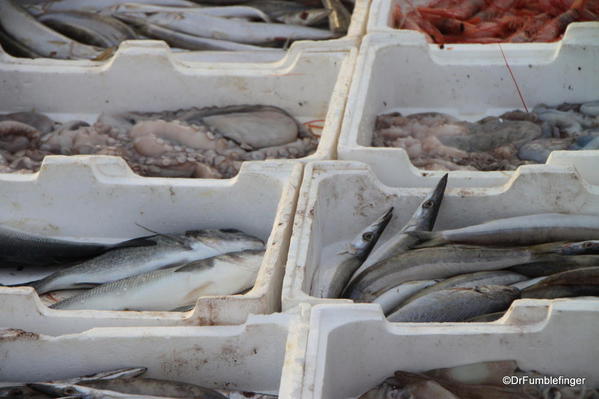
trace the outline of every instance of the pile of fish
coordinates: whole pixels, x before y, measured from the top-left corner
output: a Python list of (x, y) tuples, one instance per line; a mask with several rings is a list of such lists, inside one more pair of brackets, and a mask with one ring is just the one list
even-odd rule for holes
[(133, 170), (143, 176), (176, 177), (228, 178), (237, 174), (243, 161), (277, 158), (299, 158), (309, 155), (316, 149), (318, 138), (309, 129), (283, 110), (274, 106), (254, 105), (238, 105), (233, 106), (197, 108), (151, 113), (132, 112), (119, 114), (101, 114), (93, 125), (81, 120), (76, 120), (60, 123), (36, 112), (22, 112), (0, 115), (0, 173), (37, 171), (45, 155), (67, 155), (90, 154), (122, 156)]
[(426, 6), (414, 7), (410, 0), (403, 11), (398, 4), (394, 10), (394, 26), (401, 29), (410, 29), (422, 32), (435, 43), (457, 43), (548, 42), (559, 40), (571, 22), (599, 21), (599, 1), (595, 0), (528, 0), (524, 1), (508, 0), (487, 1), (483, 0), (433, 0)]
[(137, 39), (162, 39), (175, 49), (194, 50), (251, 51), (285, 46), (296, 40), (322, 40), (338, 37), (346, 33), (351, 19), (351, 3), (346, 6), (339, 0), (205, 0), (199, 1), (177, 0), (142, 0), (138, 3), (121, 0), (56, 0), (34, 1), (2, 0), (0, 4), (0, 43), (5, 50), (15, 56), (32, 58), (45, 57), (64, 59), (90, 59), (99, 60), (109, 57), (122, 41)]
[(554, 213), (511, 217), (451, 230), (431, 232), (443, 198), (448, 176), (444, 175), (430, 195), (425, 198), (406, 225), (395, 235), (378, 247), (374, 247), (392, 217), (393, 207), (357, 235), (346, 252), (335, 255), (335, 267), (331, 269), (321, 268), (314, 274), (311, 295), (328, 298), (348, 298), (358, 302), (372, 302), (380, 304), (388, 320), (396, 322), (437, 322), (492, 321), (501, 317), (514, 300), (521, 298), (551, 298), (586, 296), (599, 296), (599, 216), (591, 215)]
[(30, 383), (4, 387), (0, 387), (0, 398), (14, 399), (23, 398), (37, 399), (56, 398), (113, 399), (169, 399), (173, 398), (190, 399), (228, 399), (237, 397), (270, 399), (274, 396), (243, 392), (231, 391), (221, 391), (187, 383), (141, 377), (147, 369), (142, 367), (111, 370), (84, 376), (62, 380)]
[(542, 104), (535, 107), (532, 112), (514, 111), (505, 113), (497, 117), (490, 116), (473, 123), (459, 120), (449, 115), (434, 112), (420, 113), (403, 116), (397, 112), (377, 116), (372, 145), (382, 147), (399, 147), (405, 149), (414, 165), (421, 168), (431, 170), (512, 170), (523, 164), (545, 162), (553, 150), (592, 150), (599, 149), (599, 101), (580, 104), (565, 103), (553, 108)]
[[(436, 369), (420, 373), (401, 371), (395, 371), (394, 376), (387, 379), (376, 387), (361, 395), (358, 399), (385, 399), (389, 398), (404, 399), (479, 399), (483, 398), (496, 399), (592, 399), (599, 397), (599, 390), (587, 387), (583, 385), (553, 383), (544, 381), (561, 380), (535, 371), (525, 371), (520, 369), (514, 360), (504, 360), (469, 364), (450, 368)], [(515, 382), (518, 377), (527, 382), (520, 384), (507, 384), (503, 381), (505, 377), (511, 377)]]
[(155, 234), (116, 243), (64, 240), (26, 233), (7, 226), (0, 226), (0, 266), (37, 267), (47, 268), (51, 272), (40, 280), (10, 285), (15, 286), (32, 286), (40, 295), (63, 290), (80, 290), (74, 295), (60, 300), (52, 305), (54, 309), (136, 310), (173, 311), (189, 310), (200, 296), (237, 294), (253, 288), (266, 249), (262, 240), (234, 229), (189, 231), (183, 234)]

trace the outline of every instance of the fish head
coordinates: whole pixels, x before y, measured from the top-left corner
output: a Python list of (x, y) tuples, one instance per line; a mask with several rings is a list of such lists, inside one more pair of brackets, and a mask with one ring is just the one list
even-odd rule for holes
[(431, 231), (436, 220), (444, 195), (448, 179), (448, 174), (445, 174), (440, 180), (432, 191), (420, 204), (418, 208), (414, 213), (412, 217), (401, 231)]
[(188, 241), (191, 248), (195, 248), (201, 246), (206, 246), (217, 249), (220, 248), (225, 249), (229, 252), (245, 250), (257, 250), (264, 249), (264, 242), (260, 239), (236, 229), (211, 229), (207, 230), (199, 230), (189, 231), (185, 233), (185, 239)]
[(360, 259), (365, 259), (373, 248), (391, 219), (393, 210), (393, 206), (374, 222), (359, 233), (351, 242), (347, 251), (350, 254)]
[(570, 243), (567, 243), (558, 248), (557, 252), (563, 255), (574, 255), (591, 254), (595, 254), (599, 253), (599, 240), (590, 240), (586, 241)]
[(79, 397), (85, 395), (86, 391), (85, 387), (70, 384), (66, 383), (31, 383), (26, 386), (35, 390), (49, 395), (62, 397), (67, 396), (77, 396)]

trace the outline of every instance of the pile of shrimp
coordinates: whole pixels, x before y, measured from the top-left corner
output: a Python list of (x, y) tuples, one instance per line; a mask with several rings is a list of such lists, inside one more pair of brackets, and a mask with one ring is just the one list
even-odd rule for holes
[(398, 3), (394, 11), (394, 24), (395, 28), (417, 30), (424, 33), (434, 42), (439, 44), (450, 43), (487, 43), (510, 42), (549, 42), (559, 40), (571, 22), (599, 21), (599, 0), (434, 0), (425, 7), (410, 6), (402, 11)]

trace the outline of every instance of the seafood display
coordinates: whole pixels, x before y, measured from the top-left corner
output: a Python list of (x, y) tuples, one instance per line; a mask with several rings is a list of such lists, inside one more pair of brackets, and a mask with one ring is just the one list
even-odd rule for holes
[(344, 3), (340, 0), (241, 0), (224, 2), (175, 0), (143, 0), (139, 2), (120, 0), (61, 0), (29, 1), (5, 0), (0, 3), (0, 45), (11, 55), (30, 58), (44, 57), (64, 59), (89, 59), (100, 60), (109, 57), (117, 46), (124, 40), (154, 39), (163, 40), (176, 50), (260, 51), (285, 47), (295, 40), (324, 40), (339, 37), (346, 33), (350, 22), (353, 2)]
[(190, 399), (232, 399), (237, 397), (256, 398), (276, 398), (275, 396), (227, 390), (220, 390), (212, 389), (193, 384), (174, 381), (143, 377), (141, 376), (148, 370), (143, 367), (136, 367), (106, 371), (94, 374), (62, 380), (40, 382), (0, 387), (0, 398), (31, 398), (40, 399), (61, 397), (95, 399), (140, 399), (144, 398), (153, 399), (185, 398)]
[(513, 170), (521, 165), (533, 163), (545, 163), (551, 152), (557, 150), (599, 150), (599, 101), (589, 103), (577, 104), (566, 103), (553, 107), (542, 104), (538, 105), (530, 112), (518, 111), (507, 112), (499, 116), (488, 116), (476, 122), (463, 121), (446, 114), (432, 112), (412, 114), (405, 116), (396, 112), (377, 116), (372, 145), (380, 147), (397, 147), (405, 149), (415, 167), (430, 170), (479, 170), (483, 171), (504, 170)]
[(101, 114), (93, 124), (78, 120), (60, 123), (36, 112), (22, 112), (0, 115), (0, 173), (28, 173), (37, 171), (45, 155), (64, 155), (93, 154), (122, 156), (135, 172), (143, 176), (168, 177), (229, 178), (236, 175), (243, 161), (279, 158), (301, 158), (315, 152), (319, 139), (310, 129), (280, 108), (262, 105), (237, 105), (235, 106), (198, 108), (151, 113), (133, 112), (118, 114)]
[(57, 309), (136, 310), (151, 310), (160, 311), (183, 310), (193, 306), (199, 296), (236, 294), (251, 289), (255, 282), (265, 250), (264, 241), (234, 229), (189, 231), (182, 234), (156, 234), (113, 244), (61, 240), (33, 235), (11, 229), (1, 228), (0, 233), (2, 239), (0, 265), (16, 264), (21, 268), (32, 266), (47, 268), (49, 272), (45, 277), (38, 280), (16, 284), (11, 286), (32, 286), (40, 295), (44, 294), (52, 299), (57, 291), (71, 290), (67, 296), (58, 295), (58, 301), (50, 306)]
[(440, 44), (451, 43), (493, 43), (510, 42), (514, 43), (529, 42), (549, 42), (559, 40), (570, 23), (589, 21), (599, 21), (599, 1), (588, 0), (530, 1), (500, 0), (496, 1), (470, 0), (434, 0), (423, 6), (414, 6), (409, 0), (405, 6), (397, 5), (394, 10), (394, 28), (416, 30), (425, 34), (432, 42)]
[[(425, 372), (419, 373), (398, 370), (392, 376), (359, 397), (359, 399), (399, 398), (424, 399), (464, 399), (485, 398), (504, 399), (520, 398), (525, 399), (568, 398), (591, 399), (599, 396), (599, 389), (586, 386), (582, 378), (545, 375), (536, 371), (522, 370), (514, 360), (502, 360), (498, 361), (482, 362), (447, 368), (430, 370)], [(508, 379), (524, 381), (520, 384), (512, 384), (504, 382)]]
[(395, 235), (377, 246), (376, 242), (391, 219), (392, 209), (364, 229), (349, 245), (349, 250), (333, 255), (334, 267), (327, 268), (327, 273), (316, 271), (312, 282), (311, 295), (326, 298), (348, 298), (358, 302), (370, 302), (380, 304), (388, 320), (395, 322), (442, 322), (491, 321), (500, 318), (514, 300), (521, 298), (555, 298), (599, 295), (599, 216), (591, 215), (554, 213), (526, 215), (488, 221), (481, 224), (443, 231), (432, 231), (444, 196), (448, 175), (446, 174), (429, 195), (425, 197), (405, 226)]

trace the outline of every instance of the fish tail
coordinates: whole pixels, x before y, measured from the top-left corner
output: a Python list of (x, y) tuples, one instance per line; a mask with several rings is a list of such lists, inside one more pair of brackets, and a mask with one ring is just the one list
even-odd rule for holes
[(418, 241), (412, 245), (412, 248), (426, 248), (431, 247), (442, 246), (448, 243), (446, 239), (442, 235), (437, 232), (421, 231), (404, 232)]

